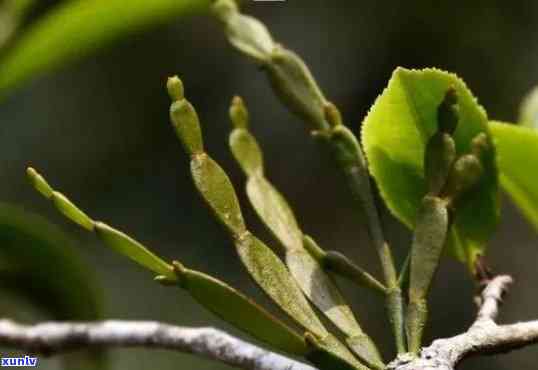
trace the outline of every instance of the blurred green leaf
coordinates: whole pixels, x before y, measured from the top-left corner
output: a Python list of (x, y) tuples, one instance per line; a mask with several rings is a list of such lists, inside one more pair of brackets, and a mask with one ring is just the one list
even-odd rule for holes
[[(41, 217), (15, 206), (0, 203), (0, 273), (0, 288), (22, 297), (57, 320), (73, 320), (90, 321), (102, 318), (102, 294), (95, 281), (93, 274), (87, 267), (76, 252), (73, 241), (57, 227)], [(95, 366), (102, 368), (102, 355), (95, 352), (91, 357), (70, 357), (69, 361), (88, 359), (95, 361)], [(82, 368), (82, 363), (77, 362), (77, 367)], [(75, 365), (72, 361), (69, 365)]]
[(66, 64), (82, 58), (115, 40), (130, 33), (137, 32), (149, 26), (169, 21), (179, 16), (209, 9), (211, 0), (131, 0), (127, 2), (123, 0), (73, 0), (62, 2), (29, 27), (26, 32), (19, 37), (0, 60), (0, 96), (4, 95), (11, 89), (44, 72), (56, 69)]
[(525, 97), (521, 105), (519, 115), (519, 123), (524, 126), (531, 128), (538, 129), (538, 87), (534, 87)]
[(528, 219), (538, 230), (538, 174), (536, 171), (536, 165), (538, 162), (538, 131), (534, 129), (498, 122), (490, 122), (490, 129), (492, 133), (498, 154), (498, 162), (500, 173), (500, 180), (503, 187), (506, 190)]
[[(398, 68), (394, 73), (387, 88), (377, 100), (364, 121), (362, 135), (363, 144), (368, 158), (370, 170), (378, 185), (383, 198), (394, 215), (407, 226), (414, 227), (421, 201), (426, 192), (426, 183), (424, 177), (424, 152), (427, 141), (437, 130), (437, 109), (449, 87), (453, 86), (458, 92), (460, 112), (460, 121), (454, 135), (458, 155), (470, 152), (472, 139), (479, 133), (484, 132), (490, 137), (485, 110), (478, 104), (462, 80), (455, 75), (435, 69), (409, 70)], [(484, 252), (485, 246), (497, 224), (499, 216), (498, 195), (498, 183), (494, 149), (492, 144), (484, 154), (483, 161), (485, 172), (474, 190), (462, 197), (457, 204), (454, 220), (448, 243), (453, 253), (472, 269), (476, 256)]]
[(0, 51), (9, 44), (15, 34), (25, 15), (35, 2), (35, 0), (3, 0), (0, 4)]

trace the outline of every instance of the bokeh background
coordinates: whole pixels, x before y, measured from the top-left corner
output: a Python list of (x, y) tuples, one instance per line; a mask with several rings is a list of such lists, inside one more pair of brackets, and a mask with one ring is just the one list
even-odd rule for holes
[[(218, 25), (209, 15), (199, 15), (133, 34), (77, 63), (27, 84), (0, 104), (0, 200), (17, 203), (54, 221), (77, 241), (78, 250), (104, 290), (105, 317), (121, 319), (160, 320), (180, 325), (213, 326), (236, 332), (204, 310), (181, 290), (155, 285), (150, 274), (107, 249), (92, 236), (65, 221), (27, 184), (24, 172), (28, 164), (35, 166), (91, 215), (129, 233), (165, 257), (179, 259), (188, 266), (216, 275), (269, 307), (273, 307), (256, 289), (237, 259), (231, 242), (203, 205), (192, 184), (187, 159), (168, 121), (169, 102), (164, 86), (167, 75), (179, 74), (185, 82), (187, 93), (201, 116), (208, 151), (228, 172), (239, 191), (249, 227), (271, 245), (277, 245), (254, 216), (242, 192), (244, 180), (227, 147), (229, 101), (235, 93), (243, 96), (251, 110), (252, 127), (266, 154), (268, 176), (289, 199), (304, 230), (326, 247), (342, 251), (379, 276), (377, 260), (349, 201), (349, 193), (326, 150), (310, 138), (304, 125), (277, 102), (262, 72), (229, 48)], [(277, 39), (303, 56), (329, 98), (341, 107), (348, 125), (358, 134), (363, 117), (398, 65), (415, 68), (435, 66), (461, 75), (492, 118), (514, 122), (522, 97), (538, 80), (538, 1), (415, 1), (289, 0), (285, 2), (245, 2), (245, 10), (264, 21)], [(503, 219), (489, 247), (489, 261), (496, 271), (514, 275), (517, 282), (503, 310), (502, 321), (510, 322), (538, 317), (536, 270), (538, 263), (538, 237), (509, 200), (503, 196)], [(473, 302), (474, 284), (463, 266), (446, 258), (435, 282), (427, 339), (459, 333), (472, 322), (475, 311)], [(228, 369), (223, 365), (183, 354), (136, 349), (111, 350), (111, 369)], [(379, 342), (387, 359), (393, 356), (392, 342), (381, 301), (374, 294), (341, 281), (341, 285), (367, 331)], [(535, 370), (538, 346), (507, 355), (469, 360), (461, 369)], [(403, 260), (411, 235), (384, 210), (384, 221), (399, 261)], [(6, 315), (32, 321), (44, 318), (26, 303), (2, 297), (4, 305), (12, 308)], [(43, 0), (31, 15), (34, 19), (57, 2)], [(58, 369), (58, 359), (41, 360), (39, 368)]]

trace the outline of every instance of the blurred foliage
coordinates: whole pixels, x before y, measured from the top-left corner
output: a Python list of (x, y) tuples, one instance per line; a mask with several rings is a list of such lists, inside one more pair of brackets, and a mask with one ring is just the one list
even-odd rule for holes
[[(0, 96), (7, 94), (13, 88), (43, 72), (58, 68), (65, 64), (79, 59), (115, 40), (130, 33), (139, 32), (146, 27), (168, 21), (178, 16), (208, 9), (211, 0), (141, 0), (129, 1), (128, 5), (122, 0), (76, 0), (61, 3), (38, 20), (20, 35), (12, 47), (2, 53), (0, 61)], [(18, 13), (14, 12), (13, 17), (18, 17)]]
[[(72, 320), (89, 321), (102, 319), (102, 294), (94, 279), (93, 273), (77, 253), (73, 241), (57, 227), (41, 217), (12, 205), (0, 204), (0, 288), (24, 299), (43, 311), (56, 320)], [(84, 366), (77, 360), (84, 360), (84, 356), (67, 357), (66, 366)], [(92, 357), (98, 369), (102, 366), (103, 354), (94, 351)], [(9, 316), (11, 312), (2, 312), (1, 315)]]
[(531, 223), (538, 229), (538, 174), (534, 168), (538, 162), (538, 132), (536, 129), (526, 128), (499, 122), (491, 122), (490, 125), (498, 155), (498, 163), (501, 171), (500, 182)]

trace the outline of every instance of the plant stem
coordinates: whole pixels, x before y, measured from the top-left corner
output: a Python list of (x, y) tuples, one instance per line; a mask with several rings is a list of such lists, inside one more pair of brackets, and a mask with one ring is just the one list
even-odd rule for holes
[(213, 5), (214, 14), (222, 22), (228, 40), (233, 47), (262, 66), (268, 77), (274, 91), (284, 105), (312, 127), (317, 135), (327, 140), (341, 169), (345, 174), (354, 198), (363, 210), (366, 217), (368, 234), (377, 251), (382, 266), (387, 294), (387, 308), (395, 337), (398, 353), (406, 352), (404, 335), (402, 295), (394, 262), (390, 249), (385, 240), (373, 195), (366, 161), (359, 143), (351, 131), (344, 126), (338, 109), (325, 98), (308, 67), (299, 56), (274, 41), (269, 31), (259, 20), (241, 13), (237, 4), (232, 0), (217, 0)]
[(362, 150), (357, 140), (350, 130), (339, 124), (332, 127), (333, 132), (328, 138), (329, 144), (341, 169), (345, 175), (354, 200), (359, 203), (361, 209), (365, 216), (368, 235), (377, 252), (382, 268), (387, 294), (386, 302), (388, 313), (396, 343), (398, 353), (406, 353), (404, 334), (403, 307), (402, 295), (393, 257), (390, 247), (385, 240), (377, 208), (374, 199), (366, 163)]

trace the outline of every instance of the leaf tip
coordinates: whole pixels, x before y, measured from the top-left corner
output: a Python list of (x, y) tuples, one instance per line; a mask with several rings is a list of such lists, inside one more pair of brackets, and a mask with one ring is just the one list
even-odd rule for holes
[(37, 191), (47, 198), (51, 198), (53, 194), (53, 189), (43, 177), (32, 167), (28, 167), (26, 171), (27, 176), (31, 183)]
[(167, 90), (169, 95), (173, 102), (174, 101), (179, 101), (184, 99), (184, 86), (180, 78), (176, 75), (175, 76), (169, 77), (167, 81)]
[(229, 113), (232, 123), (235, 128), (243, 129), (247, 129), (249, 124), (249, 113), (247, 108), (243, 100), (240, 96), (234, 96), (231, 103)]

